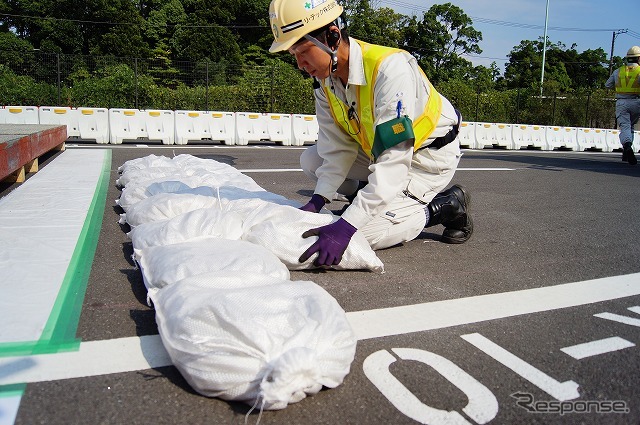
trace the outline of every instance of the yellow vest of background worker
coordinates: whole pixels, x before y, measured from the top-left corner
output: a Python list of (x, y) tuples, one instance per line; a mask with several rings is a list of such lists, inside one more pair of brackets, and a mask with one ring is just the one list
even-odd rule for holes
[(640, 94), (640, 82), (639, 78), (640, 72), (640, 66), (622, 66), (619, 70), (618, 79), (616, 80), (616, 84), (615, 89), (617, 93), (634, 94)]

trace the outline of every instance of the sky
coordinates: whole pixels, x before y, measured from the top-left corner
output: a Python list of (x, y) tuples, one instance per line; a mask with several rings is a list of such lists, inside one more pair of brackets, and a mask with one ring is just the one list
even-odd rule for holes
[[(547, 36), (552, 43), (562, 42), (569, 49), (574, 42), (578, 53), (590, 49), (602, 48), (609, 58), (614, 30), (626, 29), (630, 31), (617, 35), (615, 41), (614, 56), (624, 56), (629, 48), (634, 45), (640, 46), (640, 0), (548, 0), (549, 6), (547, 25)], [(463, 56), (474, 64), (488, 66), (495, 61), (499, 68), (503, 71), (509, 52), (523, 40), (536, 40), (544, 35), (544, 30), (547, 0), (449, 0), (449, 2), (462, 9), (473, 21), (473, 27), (482, 33), (484, 39), (478, 44), (483, 52), (478, 55), (469, 55)], [(371, 4), (375, 7), (386, 7), (394, 9), (397, 13), (420, 16), (434, 4), (446, 3), (447, 0), (437, 2), (421, 0), (372, 0)]]

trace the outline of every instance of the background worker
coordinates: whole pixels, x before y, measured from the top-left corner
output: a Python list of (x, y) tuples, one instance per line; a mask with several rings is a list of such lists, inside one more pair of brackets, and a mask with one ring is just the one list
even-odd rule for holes
[(303, 237), (318, 236), (318, 240), (301, 256), (300, 261), (304, 261), (317, 252), (316, 265), (337, 265), (353, 234), (359, 228), (374, 249), (381, 249), (416, 238), (426, 226), (441, 224), (445, 227), (442, 240), (449, 243), (465, 243), (472, 234), (473, 226), (468, 210), (469, 194), (464, 187), (454, 186), (443, 192), (452, 179), (461, 155), (457, 135), (461, 117), (446, 98), (438, 94), (418, 65), (416, 59), (405, 51), (365, 43), (349, 37), (341, 17), (343, 9), (335, 0), (272, 0), (269, 13), (274, 40), (269, 52), (287, 51), (295, 57), (299, 68), (316, 79), (315, 104), (319, 127), (318, 142), (303, 152), (300, 162), (304, 172), (316, 182), (314, 194), (302, 209), (317, 212), (339, 192), (353, 200), (335, 223), (303, 233)]
[(622, 160), (627, 162), (632, 165), (638, 164), (634, 153), (633, 146), (633, 128), (640, 118), (640, 46), (633, 46), (628, 51), (626, 55), (626, 64), (614, 71), (605, 84), (606, 87), (611, 89), (615, 88), (616, 92), (616, 118), (620, 132), (619, 138), (623, 148), (623, 155)]

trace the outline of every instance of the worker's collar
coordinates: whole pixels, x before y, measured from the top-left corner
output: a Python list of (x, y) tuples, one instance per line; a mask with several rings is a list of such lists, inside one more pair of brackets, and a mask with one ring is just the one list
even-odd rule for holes
[(350, 37), (349, 40), (349, 66), (348, 85), (367, 85), (365, 74), (362, 50), (360, 44), (354, 39)]
[[(357, 85), (361, 86), (367, 84), (364, 69), (363, 56), (361, 47), (355, 39), (349, 37), (349, 54), (348, 63), (349, 68), (347, 86), (352, 85)], [(324, 81), (324, 85), (329, 87), (333, 86), (331, 81), (332, 76), (328, 76)], [(337, 82), (337, 77), (332, 77)], [(341, 64), (338, 66), (345, 66)]]

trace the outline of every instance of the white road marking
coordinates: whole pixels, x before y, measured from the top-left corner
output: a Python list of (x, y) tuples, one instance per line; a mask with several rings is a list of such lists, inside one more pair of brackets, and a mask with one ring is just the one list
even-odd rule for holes
[[(471, 425), (459, 412), (437, 409), (426, 404), (412, 393), (403, 383), (390, 372), (389, 368), (397, 359), (386, 350), (380, 350), (367, 357), (363, 364), (363, 370), (365, 374), (374, 385), (398, 410), (407, 416), (421, 423), (426, 424)], [(492, 420), (497, 414), (499, 409), (498, 402), (493, 393), (486, 387), (454, 363), (443, 357), (427, 351), (410, 348), (393, 348), (392, 351), (402, 360), (409, 360), (423, 363), (431, 367), (466, 395), (468, 402), (461, 410), (478, 424), (484, 424)]]
[[(259, 172), (263, 173), (278, 172), (302, 172), (302, 169), (295, 169), (292, 168), (288, 169), (239, 169), (240, 172), (245, 173)], [(459, 168), (455, 171), (514, 171), (517, 169), (509, 168)]]
[(637, 314), (640, 314), (640, 306), (632, 306), (634, 307), (630, 307), (627, 309)]
[(260, 172), (260, 173), (281, 172), (301, 172), (304, 170), (300, 169), (294, 169), (290, 168), (288, 169), (241, 169), (237, 170), (243, 173), (250, 173), (254, 172), (255, 173)]
[(0, 385), (4, 385), (66, 379), (76, 377), (92, 376), (141, 370), (171, 365), (172, 363), (158, 334), (153, 336), (131, 337), (100, 341), (90, 341), (81, 343), (79, 351), (40, 355), (0, 358)]
[[(348, 318), (359, 340), (437, 329), (583, 305), (626, 297), (640, 295), (640, 273), (519, 291), (479, 296), (399, 307), (347, 313)], [(80, 343), (79, 352), (0, 358), (0, 385), (57, 380), (147, 369), (172, 365), (158, 335)]]
[(612, 338), (607, 338), (562, 348), (559, 350), (578, 360), (585, 358), (629, 348), (636, 345), (620, 337), (610, 337)]
[(533, 366), (496, 344), (480, 334), (475, 333), (460, 336), (465, 340), (491, 357), (516, 373), (559, 401), (563, 401), (575, 399), (580, 397), (578, 390), (578, 384), (572, 381), (559, 382)]
[(17, 413), (19, 409), (21, 398), (21, 394), (16, 395), (12, 394), (7, 396), (3, 396), (0, 392), (0, 425), (13, 425), (17, 416)]
[(606, 312), (593, 315), (596, 317), (621, 323), (637, 327), (640, 327), (640, 319), (630, 317), (611, 313)]
[(640, 273), (631, 274), (519, 291), (491, 294), (451, 300), (349, 313), (349, 319), (359, 339), (366, 339), (449, 327), (532, 313), (559, 309), (621, 298), (640, 294)]
[(460, 167), (462, 168), (457, 168), (456, 171), (514, 171), (517, 169), (511, 168), (468, 168)]

